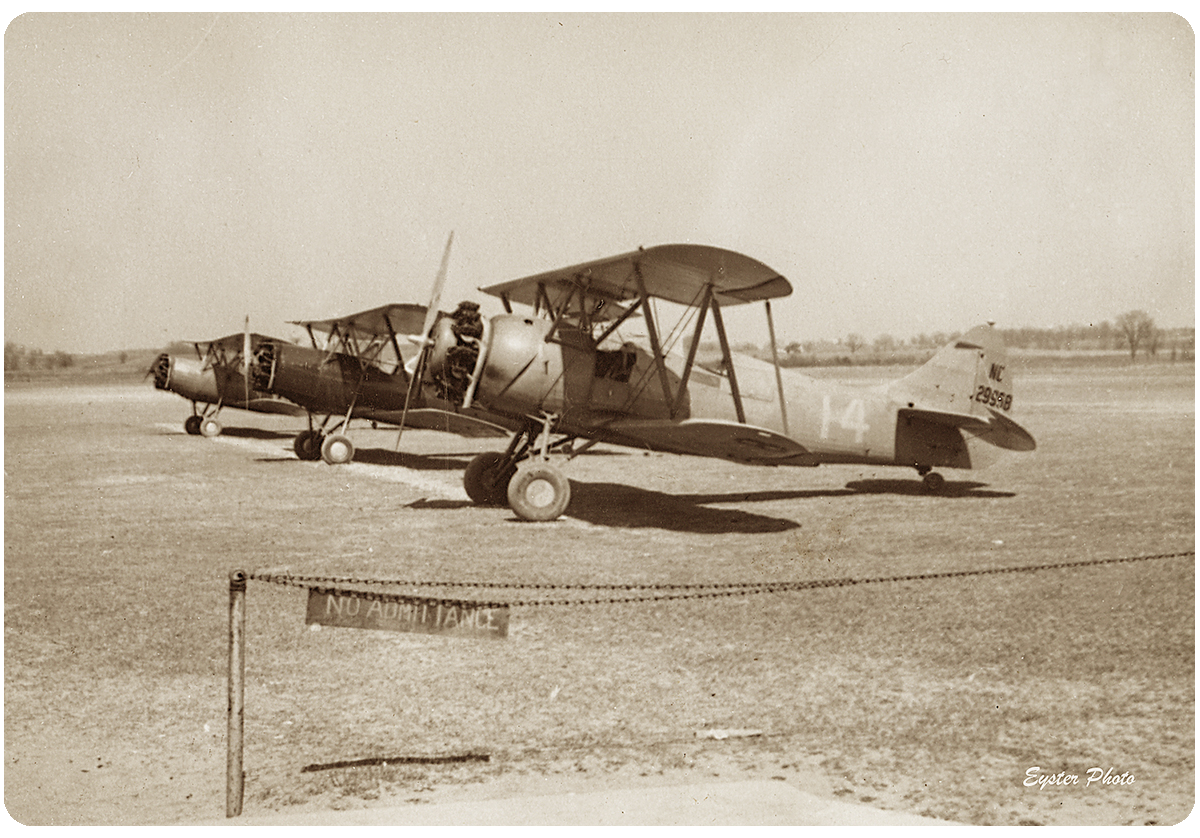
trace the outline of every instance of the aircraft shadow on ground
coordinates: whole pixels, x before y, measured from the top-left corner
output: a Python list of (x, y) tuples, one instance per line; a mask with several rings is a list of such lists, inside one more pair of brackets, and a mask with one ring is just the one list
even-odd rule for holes
[(242, 427), (226, 427), (222, 429), (221, 435), (229, 437), (238, 438), (266, 440), (287, 439), (291, 439), (295, 437), (295, 432), (283, 432), (256, 428)]
[[(426, 455), (421, 455), (375, 448), (355, 450), (353, 461), (357, 463), (407, 468), (419, 471), (464, 471), (474, 453), (453, 453)], [(278, 457), (259, 457), (258, 462), (298, 461), (294, 455), (283, 455)]]
[(355, 462), (386, 466), (397, 466), (422, 471), (464, 471), (475, 452), (454, 452), (430, 454), (416, 454), (407, 452), (376, 448), (357, 450), (354, 455)]
[(988, 484), (970, 481), (948, 481), (936, 492), (927, 491), (922, 482), (917, 480), (891, 479), (856, 480), (846, 484), (846, 488), (852, 492), (860, 494), (890, 494), (914, 496), (924, 496), (936, 499), (955, 498), (1015, 498), (1015, 492), (985, 489)]
[(774, 490), (751, 492), (736, 492), (717, 494), (702, 494), (676, 495), (672, 497), (681, 502), (698, 505), (729, 503), (754, 503), (825, 498), (847, 497), (863, 494), (895, 494), (899, 495), (956, 498), (1004, 498), (1015, 497), (1015, 493), (995, 490), (984, 490), (985, 483), (965, 481), (957, 482), (947, 482), (939, 492), (932, 493), (925, 489), (922, 481), (898, 479), (874, 479), (853, 481), (838, 489), (796, 490)]
[(711, 509), (695, 499), (707, 497), (673, 495), (621, 484), (580, 482), (571, 480), (571, 501), (566, 514), (570, 517), (601, 526), (626, 529), (647, 528), (706, 534), (762, 533), (781, 532), (798, 528), (800, 524), (794, 521), (738, 510)]
[(856, 492), (848, 487), (841, 489), (815, 490), (776, 490), (752, 492), (735, 492), (719, 494), (705, 494), (675, 495), (679, 499), (693, 504), (748, 503), (765, 502), (785, 500), (797, 500), (851, 496)]

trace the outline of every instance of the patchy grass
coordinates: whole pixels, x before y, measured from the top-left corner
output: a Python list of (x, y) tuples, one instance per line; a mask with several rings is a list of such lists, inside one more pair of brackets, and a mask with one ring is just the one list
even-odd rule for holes
[[(9, 391), (5, 407), (5, 589), (6, 805), (25, 823), (168, 823), (217, 817), (223, 812), (228, 588), (230, 570), (287, 567), (296, 573), (553, 585), (585, 583), (677, 584), (878, 577), (1150, 555), (1194, 549), (1194, 376), (1183, 368), (1035, 370), (1023, 377), (1021, 418), (1039, 440), (1037, 452), (1005, 458), (988, 472), (947, 474), (954, 492), (940, 499), (918, 492), (916, 475), (892, 468), (752, 469), (709, 460), (598, 449), (569, 465), (574, 497), (569, 516), (548, 526), (519, 523), (504, 509), (472, 508), (461, 489), (461, 469), (487, 443), (408, 431), (397, 454), (394, 431), (355, 431), (359, 460), (339, 469), (296, 460), (290, 449), (294, 420), (227, 413), (228, 432), (214, 441), (183, 434), (186, 403), (150, 388), (86, 387)], [(304, 591), (252, 580), (247, 596), (246, 811), (287, 807), (338, 808), (520, 792), (548, 775), (589, 788), (703, 776), (780, 778), (823, 794), (970, 823), (1174, 823), (1189, 813), (1194, 799), (1194, 561), (1189, 557), (1083, 568), (641, 604), (515, 607), (508, 640), (495, 642), (304, 627)], [(1094, 765), (1136, 775), (1133, 785), (1033, 789), (1022, 784), (1030, 767), (1082, 774)], [(449, 766), (376, 766), (304, 773), (303, 766), (366, 758), (488, 752), (491, 761)], [(697, 729), (762, 729), (762, 737), (696, 739)]]

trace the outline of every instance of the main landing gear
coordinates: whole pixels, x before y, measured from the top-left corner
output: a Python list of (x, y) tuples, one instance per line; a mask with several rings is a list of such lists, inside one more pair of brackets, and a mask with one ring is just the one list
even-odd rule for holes
[(559, 517), (570, 502), (570, 483), (562, 471), (548, 461), (549, 452), (567, 449), (574, 437), (565, 437), (553, 443), (549, 442), (549, 429), (554, 418), (548, 415), (542, 421), (530, 420), (524, 429), (515, 435), (505, 453), (485, 452), (472, 459), (464, 474), (464, 487), (472, 501), (480, 505), (501, 505), (506, 502), (520, 519), (532, 521), (550, 521)]
[(208, 438), (219, 436), (223, 429), (221, 424), (214, 415), (206, 415), (194, 414), (185, 419), (184, 428), (188, 435), (201, 435)]
[(294, 438), (293, 449), (300, 460), (315, 461), (321, 459), (332, 465), (348, 463), (353, 459), (355, 449), (350, 439), (342, 434), (334, 434), (327, 436), (316, 430), (309, 429), (301, 432)]
[(944, 490), (945, 484), (945, 478), (940, 474), (932, 471), (930, 466), (917, 466), (918, 474), (922, 476), (923, 480), (923, 487), (926, 492), (932, 494), (939, 494)]

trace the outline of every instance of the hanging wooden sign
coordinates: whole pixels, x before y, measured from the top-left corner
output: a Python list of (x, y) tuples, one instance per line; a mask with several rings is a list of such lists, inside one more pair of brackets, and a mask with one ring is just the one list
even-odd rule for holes
[(364, 629), (462, 636), (505, 638), (508, 630), (509, 610), (508, 606), (491, 606), (451, 600), (381, 597), (345, 591), (333, 592), (309, 588), (306, 624)]

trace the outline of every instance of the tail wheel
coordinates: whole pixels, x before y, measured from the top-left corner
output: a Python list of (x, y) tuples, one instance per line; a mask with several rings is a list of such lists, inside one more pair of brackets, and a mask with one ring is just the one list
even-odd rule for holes
[(510, 507), (522, 519), (532, 521), (550, 521), (556, 519), (565, 511), (570, 499), (570, 483), (560, 470), (545, 462), (530, 462), (519, 468), (509, 484), (507, 494)]
[(923, 476), (923, 486), (926, 492), (934, 494), (939, 493), (944, 489), (945, 483), (945, 479), (942, 475), (935, 472), (929, 472)]
[(464, 487), (471, 500), (478, 505), (500, 505), (506, 502), (508, 483), (503, 474), (504, 456), (496, 452), (484, 452), (473, 458), (468, 465), (464, 474)]
[(222, 431), (222, 425), (214, 418), (209, 417), (202, 420), (199, 425), (199, 433), (205, 437), (210, 438), (215, 437), (220, 435)]
[(331, 465), (345, 464), (351, 461), (354, 455), (354, 447), (352, 443), (346, 436), (336, 434), (327, 437), (320, 446), (320, 456), (327, 463)]
[(298, 458), (302, 460), (313, 461), (321, 457), (322, 438), (318, 432), (306, 430), (299, 433), (294, 440), (293, 448)]
[(184, 427), (187, 434), (192, 435), (199, 435), (202, 417), (198, 415), (192, 415), (185, 420)]

